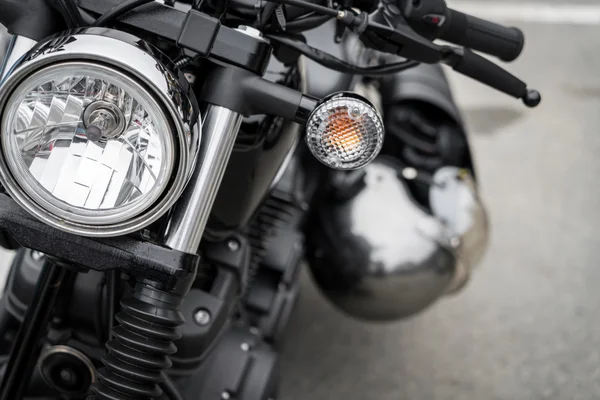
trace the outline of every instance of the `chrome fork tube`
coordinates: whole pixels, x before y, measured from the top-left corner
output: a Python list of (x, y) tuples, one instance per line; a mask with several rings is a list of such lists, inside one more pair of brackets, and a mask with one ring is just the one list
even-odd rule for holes
[(184, 193), (174, 208), (170, 221), (164, 236), (164, 243), (169, 247), (176, 250), (189, 253), (196, 253), (204, 232), (205, 227), (234, 145), (242, 120), (242, 115), (223, 107), (210, 105), (207, 110), (202, 133), (202, 141), (195, 170)]
[(21, 36), (13, 36), (10, 41), (9, 45), (0, 70), (0, 80), (4, 80), (4, 79), (12, 70), (14, 66), (17, 62), (21, 58), (30, 50), (36, 45), (37, 41)]

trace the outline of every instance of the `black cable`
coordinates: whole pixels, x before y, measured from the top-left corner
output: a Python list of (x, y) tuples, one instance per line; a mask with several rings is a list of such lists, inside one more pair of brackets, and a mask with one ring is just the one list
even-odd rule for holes
[(229, 7), (229, 0), (218, 0), (217, 3), (216, 15), (218, 19), (223, 20), (227, 13), (227, 11)]
[(106, 313), (107, 317), (106, 330), (106, 339), (111, 341), (111, 334), (113, 326), (114, 319), (115, 305), (117, 281), (117, 271), (113, 269), (106, 272), (106, 277), (105, 275), (106, 283), (107, 308)]
[(375, 77), (379, 77), (402, 71), (416, 66), (420, 64), (419, 62), (410, 60), (390, 64), (371, 67), (362, 67), (350, 64), (329, 54), (312, 47), (301, 41), (281, 35), (273, 34), (265, 36), (268, 38), (283, 45), (291, 48), (304, 55), (310, 59), (330, 69), (341, 72), (364, 76)]
[(97, 339), (102, 345), (106, 340), (103, 327), (102, 320), (103, 303), (102, 299), (103, 289), (105, 284), (105, 280), (104, 278), (98, 282), (96, 286), (95, 297), (95, 303), (96, 309), (94, 313), (94, 328), (96, 335)]
[(264, 27), (270, 19), (273, 14), (277, 8), (277, 4), (273, 2), (269, 2), (271, 3), (266, 4), (264, 8), (260, 11), (259, 16), (260, 14), (260, 18), (258, 22), (259, 23), (259, 27)]
[(299, 0), (267, 0), (267, 1), (280, 4), (285, 4), (302, 8), (313, 11), (316, 13), (323, 15), (328, 15), (334, 17), (338, 17), (338, 10), (305, 1)]
[(6, 333), (9, 326), (13, 318), (6, 308), (6, 290), (3, 295), (0, 299), (0, 344), (3, 340), (4, 334)]
[(312, 15), (307, 17), (299, 18), (287, 23), (286, 28), (286, 33), (297, 33), (316, 28), (317, 27), (332, 19), (332, 16), (322, 15)]
[(166, 396), (171, 400), (185, 400), (179, 392), (171, 378), (165, 375), (163, 375), (164, 379), (164, 381), (160, 383), (160, 386)]
[(73, 29), (85, 25), (84, 21), (77, 5), (71, 0), (52, 0), (51, 3), (54, 8), (62, 15), (69, 29)]
[(154, 2), (154, 0), (127, 0), (112, 8), (99, 17), (91, 26), (95, 27), (104, 26), (108, 25), (119, 17), (128, 12), (136, 8), (149, 3)]

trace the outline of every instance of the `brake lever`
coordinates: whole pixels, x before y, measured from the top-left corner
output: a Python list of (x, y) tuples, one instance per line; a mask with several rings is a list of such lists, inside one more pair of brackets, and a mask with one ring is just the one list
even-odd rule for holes
[(470, 50), (465, 48), (444, 47), (445, 56), (442, 61), (445, 64), (450, 66), (456, 71), (511, 96), (522, 100), (525, 105), (531, 108), (535, 107), (541, 103), (541, 95), (537, 90), (529, 89), (525, 83), (498, 65)]
[(450, 66), (456, 71), (511, 96), (522, 100), (527, 107), (535, 107), (541, 103), (541, 94), (535, 90), (528, 89), (525, 83), (501, 67), (468, 49), (457, 48), (438, 45), (417, 33), (409, 26), (401, 15), (391, 16), (380, 9), (369, 16), (369, 20), (366, 28), (360, 35), (361, 41), (367, 46), (379, 51), (394, 54), (412, 60), (428, 64), (444, 63)]
[(368, 25), (360, 37), (364, 44), (376, 50), (397, 55), (409, 59), (428, 64), (433, 64), (442, 61), (443, 57), (442, 47), (421, 36), (416, 32), (404, 21), (402, 17), (394, 17), (394, 21), (381, 9), (379, 9), (369, 16)]

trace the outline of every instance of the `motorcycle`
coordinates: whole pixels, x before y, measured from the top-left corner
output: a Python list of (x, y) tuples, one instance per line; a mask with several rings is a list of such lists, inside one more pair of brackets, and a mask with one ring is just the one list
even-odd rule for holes
[[(76, 0), (1, 0), (0, 21), (11, 35), (1, 72), (0, 99), (0, 245), (17, 251), (0, 304), (0, 400), (59, 398), (113, 400), (170, 399), (273, 399), (277, 395), (278, 351), (299, 293), (299, 274), (305, 259), (322, 293), (345, 314), (368, 321), (393, 321), (413, 315), (464, 286), (487, 244), (487, 216), (478, 194), (473, 162), (461, 120), (439, 63), (536, 107), (542, 99), (539, 93), (473, 49), (512, 62), (525, 45), (522, 32), (449, 9), (443, 0), (332, 1), (328, 0), (228, 1)], [(455, 45), (433, 43), (438, 38)]]

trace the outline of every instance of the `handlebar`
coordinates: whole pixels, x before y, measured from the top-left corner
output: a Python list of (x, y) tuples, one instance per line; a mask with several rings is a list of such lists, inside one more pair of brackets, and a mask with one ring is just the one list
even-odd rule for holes
[[(412, 0), (381, 0), (389, 13), (396, 14), (400, 13), (415, 31), (431, 39), (439, 38), (458, 45), (495, 56), (506, 62), (513, 61), (520, 55), (524, 46), (524, 33), (517, 28), (503, 26), (496, 23), (478, 18), (450, 8), (446, 4), (446, 0), (420, 0), (417, 6)], [(395, 3), (398, 7), (396, 13), (394, 7)]]
[(459, 45), (491, 55), (495, 56), (506, 62), (514, 61), (520, 54), (524, 46), (524, 35), (522, 31), (514, 27), (507, 27), (488, 21), (451, 9), (447, 9), (447, 16), (441, 27), (441, 34), (439, 38), (455, 44)]
[[(401, 0), (383, 0), (384, 8), (369, 16), (368, 26), (360, 36), (364, 44), (381, 51), (395, 54), (404, 58), (430, 64), (442, 62), (452, 67), (455, 71), (521, 100), (529, 107), (536, 107), (542, 101), (539, 92), (527, 88), (526, 84), (499, 66), (474, 52), (470, 48), (499, 56), (506, 60), (513, 60), (522, 52), (524, 39), (522, 32), (515, 28), (507, 28), (449, 9), (443, 0), (421, 0), (420, 7), (415, 8), (413, 1)], [(464, 48), (437, 45), (432, 40), (443, 35), (445, 40), (457, 43), (463, 43)], [(393, 4), (400, 4), (399, 8)]]
[[(399, 56), (408, 61), (389, 66), (388, 72), (402, 70), (420, 63), (446, 63), (456, 71), (523, 101), (528, 107), (536, 107), (542, 99), (537, 91), (528, 89), (523, 82), (492, 62), (470, 51), (468, 47), (498, 55), (507, 60), (516, 58), (523, 48), (522, 33), (516, 29), (502, 27), (449, 9), (443, 0), (420, 0), (420, 7), (410, 9), (410, 5), (417, 4), (410, 0), (371, 0), (383, 5), (371, 13), (340, 7), (335, 9), (304, 0), (266, 0), (277, 4), (301, 7), (337, 20), (338, 24), (353, 29), (366, 47)], [(160, 9), (160, 13), (154, 12), (120, 18), (119, 23), (171, 41), (192, 54), (213, 59), (261, 74), (266, 66), (264, 54), (272, 50), (272, 46), (278, 48), (285, 47), (292, 50), (290, 57), (302, 54), (312, 56), (317, 62), (352, 73), (380, 76), (387, 70), (350, 66), (325, 55), (294, 36), (285, 36), (291, 43), (266, 35), (273, 39), (271, 46), (267, 41), (237, 32), (201, 11), (193, 9), (185, 13), (168, 6), (153, 2), (153, 6)], [(79, 6), (97, 14), (105, 14), (111, 5), (119, 5), (123, 0), (79, 0)], [(442, 35), (449, 41), (466, 43), (465, 49), (438, 45), (431, 40)], [(202, 30), (208, 30), (210, 35), (204, 34)]]

